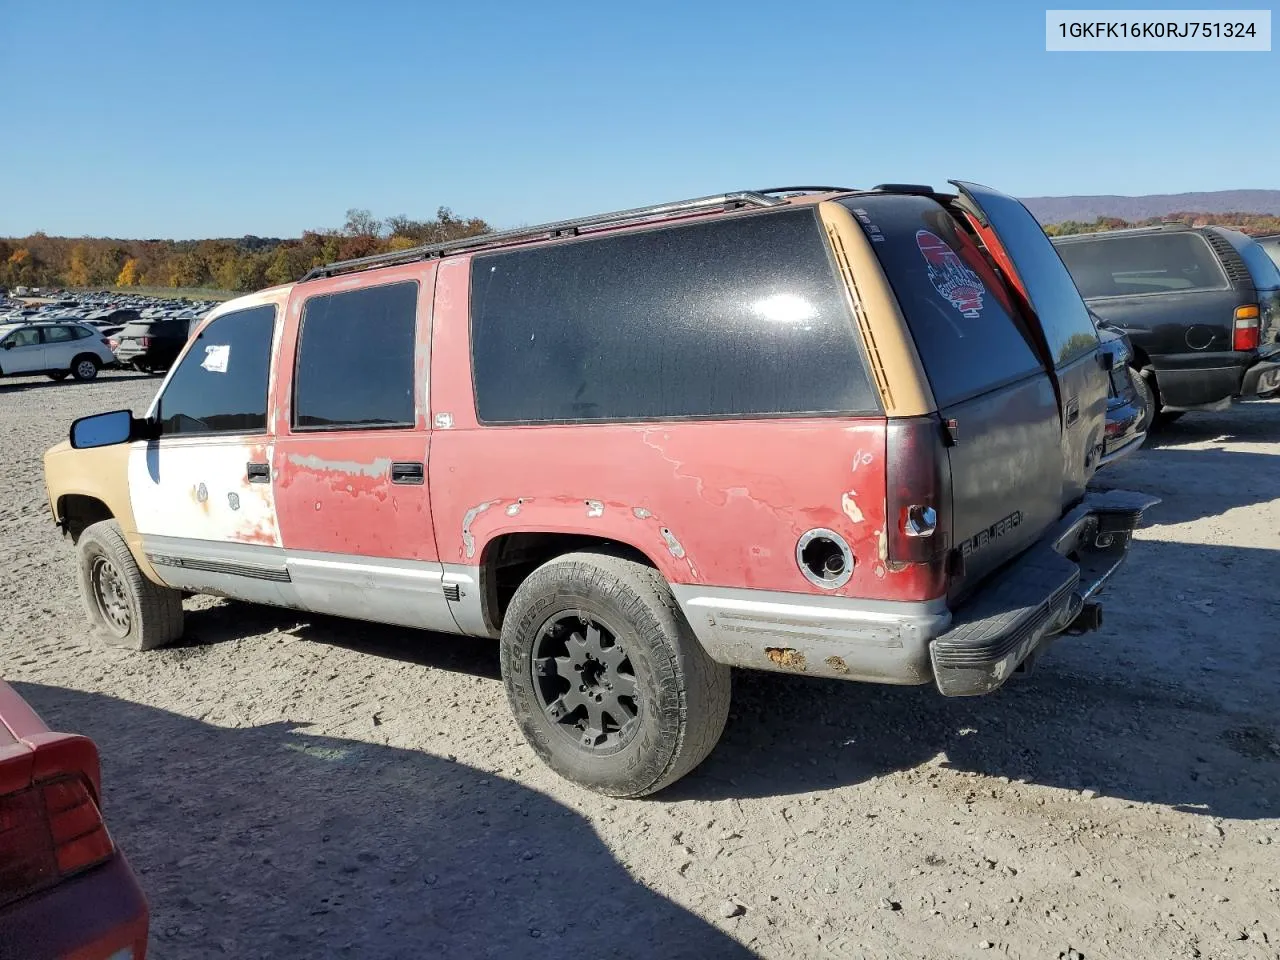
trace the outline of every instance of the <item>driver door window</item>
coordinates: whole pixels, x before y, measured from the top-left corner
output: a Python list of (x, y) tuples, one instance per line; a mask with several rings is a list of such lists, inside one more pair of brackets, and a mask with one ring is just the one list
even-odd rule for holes
[(156, 405), (154, 415), (162, 436), (202, 434), (260, 434), (266, 431), (268, 385), (276, 306), (266, 305), (226, 314), (212, 321), (202, 332), (174, 371)]

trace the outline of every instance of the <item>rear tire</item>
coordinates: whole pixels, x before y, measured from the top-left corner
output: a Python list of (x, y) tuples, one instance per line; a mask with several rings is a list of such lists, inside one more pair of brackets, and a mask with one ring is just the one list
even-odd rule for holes
[(1143, 411), (1139, 429), (1143, 432), (1149, 432), (1152, 426), (1156, 414), (1158, 403), (1156, 394), (1146, 375), (1131, 367), (1129, 373)]
[(710, 659), (700, 646), (661, 575), (651, 567), (609, 553), (579, 552), (555, 558), (533, 572), (518, 588), (506, 612), (501, 633), (502, 672), (510, 706), (523, 735), (544, 762), (564, 778), (600, 793), (618, 797), (638, 797), (656, 792), (692, 771), (715, 747), (727, 721), (731, 687), (730, 669)]
[(100, 365), (98, 358), (90, 354), (84, 354), (75, 358), (72, 363), (70, 371), (77, 381), (86, 382), (96, 379)]
[(83, 531), (76, 545), (76, 556), (82, 598), (89, 622), (108, 644), (140, 651), (153, 649), (180, 639), (183, 629), (183, 611), (180, 592), (154, 583), (142, 573), (121, 533), (118, 523), (113, 519), (92, 524)]

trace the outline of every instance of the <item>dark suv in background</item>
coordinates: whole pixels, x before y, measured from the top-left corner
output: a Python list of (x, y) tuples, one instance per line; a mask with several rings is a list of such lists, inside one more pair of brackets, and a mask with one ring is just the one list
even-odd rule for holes
[(173, 318), (151, 319), (142, 318), (127, 323), (112, 339), (112, 346), (117, 360), (122, 367), (128, 367), (148, 373), (166, 370), (172, 365), (188, 339), (192, 321), (187, 318)]
[(1148, 391), (1152, 414), (1168, 421), (1188, 410), (1226, 408), (1234, 398), (1270, 397), (1280, 393), (1280, 270), (1258, 243), (1243, 233), (1216, 226), (1192, 227), (1182, 222), (1165, 225), (1054, 238), (1054, 243), (1091, 310), (1127, 334), (1133, 348), (1133, 364)]

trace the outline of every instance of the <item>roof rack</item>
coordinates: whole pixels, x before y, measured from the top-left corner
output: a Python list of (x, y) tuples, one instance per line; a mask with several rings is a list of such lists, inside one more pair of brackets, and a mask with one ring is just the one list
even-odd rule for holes
[(837, 193), (856, 192), (859, 188), (835, 186), (788, 186), (752, 191), (755, 193), (763, 195), (791, 194), (802, 193)]
[(299, 282), (333, 276), (338, 274), (443, 257), (490, 247), (577, 235), (584, 229), (610, 227), (662, 218), (677, 214), (746, 207), (772, 207), (786, 202), (758, 191), (739, 191), (680, 201), (630, 209), (502, 231), (327, 264), (308, 271)]

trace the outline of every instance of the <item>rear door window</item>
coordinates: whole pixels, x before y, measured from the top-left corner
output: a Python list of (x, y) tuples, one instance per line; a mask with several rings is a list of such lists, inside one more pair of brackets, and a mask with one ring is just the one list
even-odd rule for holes
[(1100, 236), (1095, 239), (1061, 242), (1056, 246), (1082, 296), (1089, 298), (1099, 298), (1226, 288), (1229, 282), (1209, 244), (1199, 234), (1188, 231), (1110, 237)]
[(889, 196), (861, 196), (842, 201), (855, 215), (869, 239), (904, 314), (939, 406), (949, 405), (1043, 370), (1004, 282), (994, 273), (977, 244), (935, 200), (920, 196), (895, 195)]
[(729, 418), (872, 413), (878, 408), (843, 291), (813, 209), (799, 209), (690, 223), (474, 257), (471, 282), (472, 346), (478, 417), (484, 423), (613, 421), (689, 418)]
[(44, 337), (46, 343), (62, 343), (69, 342), (76, 339), (75, 333), (75, 329), (67, 326), (55, 326), (45, 328)]
[(411, 427), (415, 425), (415, 369), (416, 319), (419, 284), (414, 280), (345, 292), (319, 295), (307, 299), (303, 306), (294, 385), (294, 426), (298, 429), (333, 429)]

